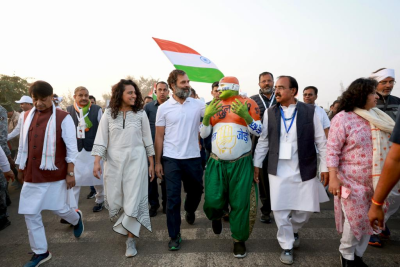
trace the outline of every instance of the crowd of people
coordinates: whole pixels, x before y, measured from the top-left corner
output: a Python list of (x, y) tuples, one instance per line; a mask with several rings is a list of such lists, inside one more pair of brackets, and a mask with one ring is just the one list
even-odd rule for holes
[[(391, 95), (395, 80), (394, 70), (383, 68), (374, 72), (367, 78), (356, 79), (332, 104), (328, 113), (316, 104), (319, 90), (314, 85), (303, 88), (303, 101), (298, 100), (299, 87), (295, 77), (282, 75), (276, 78), (269, 71), (259, 74), (259, 93), (250, 97), (241, 94), (239, 80), (229, 75), (211, 85), (212, 102), (204, 103), (191, 86), (188, 75), (183, 70), (173, 70), (166, 81), (159, 81), (155, 87), (156, 99), (142, 95), (135, 81), (122, 79), (112, 87), (110, 105), (103, 111), (86, 87), (80, 86), (74, 90), (74, 103), (64, 111), (58, 106), (62, 99), (54, 94), (52, 86), (44, 81), (36, 81), (29, 87), (29, 96), (23, 96), (15, 102), (20, 104), (22, 112), (18, 113), (9, 105), (0, 106), (0, 231), (10, 226), (7, 208), (11, 201), (8, 195), (8, 182), (21, 189), (18, 213), (24, 215), (33, 256), (24, 266), (38, 266), (52, 258), (47, 245), (41, 210), (50, 210), (61, 218), (60, 223), (71, 225), (74, 236), (78, 238), (84, 233), (84, 217), (79, 205), (81, 186), (90, 186), (89, 198), (95, 198), (94, 212), (99, 212), (106, 207), (115, 232), (127, 236), (125, 257), (137, 255), (136, 242), (142, 227), (152, 232), (151, 220), (161, 207), (166, 216), (169, 236), (168, 249), (175, 252), (182, 247), (181, 222), (182, 184), (185, 194), (184, 207), (186, 223), (195, 224), (197, 210), (204, 193), (204, 211), (216, 236), (222, 233), (222, 220), (229, 221), (234, 257), (242, 258), (247, 256), (246, 242), (249, 238), (256, 220), (258, 197), (261, 203), (260, 222), (269, 224), (275, 221), (277, 228), (277, 239), (282, 249), (279, 261), (289, 265), (294, 263), (294, 250), (300, 247), (301, 230), (315, 212), (320, 212), (320, 203), (329, 201), (329, 196), (333, 194), (336, 227), (341, 236), (339, 251), (341, 266), (367, 266), (361, 258), (369, 245), (382, 246), (381, 237), (391, 236), (386, 223), (400, 206), (400, 119), (397, 113), (400, 103), (400, 99)], [(160, 195), (157, 178), (162, 182)]]

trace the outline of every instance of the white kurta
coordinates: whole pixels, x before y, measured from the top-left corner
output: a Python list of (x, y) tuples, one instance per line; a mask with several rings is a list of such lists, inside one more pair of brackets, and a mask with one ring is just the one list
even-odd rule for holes
[[(18, 213), (21, 214), (35, 214), (39, 213), (43, 210), (51, 210), (56, 211), (64, 208), (66, 204), (71, 208), (76, 208), (77, 206), (72, 190), (67, 190), (66, 179), (54, 182), (36, 183), (24, 182), (21, 192)], [(65, 159), (67, 163), (75, 163), (77, 152), (76, 134), (75, 131), (74, 123), (71, 116), (67, 115), (61, 123), (62, 137), (67, 149), (66, 157)], [(22, 142), (20, 142), (19, 151), (16, 163), (20, 164), (19, 159), (21, 158), (20, 153), (23, 151), (22, 146)]]
[[(87, 151), (83, 148), (78, 154), (76, 159), (75, 168), (74, 167), (76, 182), (76, 186), (88, 186), (103, 185), (103, 175), (99, 176), (102, 178), (98, 179), (93, 175), (93, 169), (95, 157), (92, 156), (90, 151)], [(97, 119), (99, 123), (102, 116), (102, 111), (103, 110), (99, 109)], [(103, 161), (99, 164), (103, 167)], [(78, 112), (77, 112), (78, 119), (80, 116)]]
[[(321, 182), (316, 177), (310, 180), (303, 182), (300, 175), (297, 140), (297, 129), (296, 124), (298, 113), (286, 138), (286, 131), (283, 119), (281, 119), (281, 128), (280, 143), (287, 142), (291, 144), (291, 159), (278, 159), (277, 175), (269, 174), (271, 205), (271, 210), (295, 210), (315, 212), (319, 212), (320, 208), (319, 203), (329, 201), (328, 197)], [(314, 113), (314, 133), (315, 143), (319, 152), (320, 162), (320, 168), (321, 172), (327, 172), (326, 161), (326, 138), (322, 126), (316, 113)], [(263, 131), (256, 147), (254, 158), (254, 166), (260, 168), (269, 148), (268, 139), (268, 112), (264, 112)], [(282, 107), (284, 112), (285, 118), (291, 118), (296, 107), (294, 104), (287, 107)], [(287, 128), (289, 129), (290, 121), (286, 121)]]
[(130, 111), (126, 112), (126, 119), (123, 118), (123, 112), (120, 111), (116, 119), (111, 118), (111, 109), (106, 110), (100, 122), (93, 148), (92, 155), (102, 156), (104, 163), (104, 172), (105, 206), (109, 211), (110, 220), (115, 220), (123, 208), (124, 212), (114, 225), (113, 230), (121, 234), (127, 235), (128, 231), (139, 237), (140, 224), (144, 226), (151, 232), (151, 225), (148, 208), (148, 166), (147, 157), (154, 155), (154, 151), (149, 123), (146, 113), (142, 110), (136, 113)]

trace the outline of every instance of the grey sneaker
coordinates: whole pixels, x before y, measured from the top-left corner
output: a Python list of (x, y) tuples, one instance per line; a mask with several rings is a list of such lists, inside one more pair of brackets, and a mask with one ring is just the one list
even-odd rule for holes
[(137, 254), (137, 250), (135, 246), (135, 242), (133, 238), (128, 238), (128, 240), (126, 242), (126, 252), (125, 256), (128, 257), (133, 257)]
[(299, 248), (300, 244), (300, 240), (299, 235), (298, 233), (294, 233), (294, 238), (295, 240), (293, 244), (293, 248)]
[(280, 257), (280, 261), (285, 264), (289, 265), (293, 264), (293, 249), (289, 249), (291, 250), (283, 250)]

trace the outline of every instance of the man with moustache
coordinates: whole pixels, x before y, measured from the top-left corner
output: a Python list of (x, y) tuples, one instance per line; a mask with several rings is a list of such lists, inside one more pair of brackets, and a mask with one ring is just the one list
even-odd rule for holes
[[(300, 244), (298, 231), (309, 219), (313, 212), (320, 212), (319, 203), (329, 200), (323, 187), (317, 178), (317, 154), (320, 158), (321, 180), (328, 184), (329, 176), (326, 164), (326, 138), (321, 124), (313, 106), (297, 101), (296, 97), (298, 90), (297, 80), (290, 76), (280, 76), (276, 82), (275, 91), (277, 103), (264, 114), (263, 129), (254, 154), (254, 179), (258, 182), (259, 170), (263, 165), (264, 159), (268, 152), (268, 169), (269, 177), (271, 202), (271, 206), (278, 229), (277, 238), (280, 245), (283, 250), (280, 257), (281, 262), (285, 264), (293, 264), (293, 248), (298, 248)], [(315, 145), (320, 153), (316, 153)]]
[[(75, 169), (76, 185), (73, 189), (77, 206), (78, 208), (78, 204), (81, 186), (94, 186), (96, 191), (95, 199), (95, 205), (93, 208), (93, 212), (100, 212), (103, 208), (104, 198), (103, 179), (98, 179), (93, 176), (94, 157), (91, 156), (91, 154), (99, 123), (102, 116), (102, 110), (99, 106), (92, 104), (89, 100), (89, 90), (81, 85), (74, 90), (74, 101), (73, 105), (67, 107), (67, 110), (70, 114), (74, 122), (76, 131), (78, 154), (76, 160)], [(63, 220), (62, 223), (66, 223)]]
[[(144, 110), (146, 113), (149, 120), (151, 132), (153, 143), (155, 143), (156, 128), (155, 123), (156, 125), (156, 117), (159, 106), (168, 100), (169, 94), (168, 84), (164, 81), (156, 82), (156, 93), (157, 99), (151, 102), (147, 105), (145, 105)], [(157, 215), (157, 211), (160, 206), (159, 199), (157, 179), (153, 179), (153, 181), (149, 182), (149, 190), (148, 195), (150, 207), (149, 214), (151, 218)], [(163, 213), (166, 214), (166, 190), (165, 181), (163, 178), (160, 184), (161, 185), (162, 199), (162, 205)]]
[(377, 85), (376, 91), (379, 97), (378, 102), (376, 107), (388, 114), (395, 122), (398, 111), (400, 103), (400, 98), (391, 95), (393, 88), (396, 83), (394, 69), (381, 68), (370, 75), (370, 78), (375, 79), (378, 83), (378, 87)]
[(327, 114), (326, 113), (322, 108), (315, 104), (315, 102), (318, 96), (318, 89), (314, 86), (308, 86), (303, 89), (303, 101), (304, 103), (313, 105), (315, 108), (315, 112), (318, 116), (323, 127), (326, 136), (328, 139), (328, 135), (330, 126), (330, 121)]
[(273, 105), (277, 103), (276, 102), (274, 91), (274, 78), (272, 73), (268, 72), (262, 72), (259, 76), (259, 82), (258, 84), (260, 88), (258, 94), (251, 96), (251, 100), (252, 98), (257, 104), (260, 110), (260, 117), (263, 118), (263, 115), (265, 111)]
[(23, 123), (24, 113), (32, 109), (33, 105), (32, 98), (28, 96), (24, 95), (25, 96), (22, 96), (20, 100), (14, 102), (20, 104), (20, 108), (23, 110), (20, 115), (19, 117), (17, 126), (8, 134), (7, 139), (9, 141), (20, 135), (20, 130), (22, 126)]
[[(260, 88), (259, 93), (251, 97), (257, 104), (260, 112), (260, 117), (262, 122), (264, 113), (268, 108), (276, 104), (275, 94), (273, 89), (274, 85), (274, 78), (272, 73), (268, 72), (264, 72), (259, 75), (259, 86)], [(262, 206), (260, 209), (262, 214), (261, 213), (260, 221), (267, 224), (271, 223), (271, 213), (270, 192), (268, 174), (267, 170), (268, 162), (268, 157), (266, 157), (263, 163), (263, 167), (260, 171), (259, 193)], [(253, 153), (257, 144), (259, 137), (253, 135), (252, 139), (253, 147)]]
[(186, 223), (193, 224), (195, 220), (195, 212), (200, 202), (203, 191), (203, 177), (202, 161), (200, 156), (199, 139), (199, 128), (201, 116), (204, 118), (205, 104), (200, 100), (189, 97), (191, 92), (190, 80), (185, 72), (181, 70), (173, 70), (168, 77), (168, 84), (175, 94), (163, 104), (159, 106), (156, 117), (156, 125), (155, 148), (156, 157), (155, 168), (157, 176), (161, 179), (164, 177), (166, 182), (167, 194), (167, 224), (169, 235), (171, 239), (168, 245), (170, 251), (180, 250), (182, 240), (180, 231), (181, 219), (180, 211), (181, 201), (181, 188), (183, 183), (186, 192), (186, 196), (184, 204)]
[(21, 191), (18, 214), (24, 214), (27, 227), (30, 244), (33, 254), (31, 260), (23, 266), (38, 266), (51, 259), (52, 255), (48, 250), (44, 226), (41, 214), (42, 210), (49, 210), (74, 226), (74, 236), (78, 238), (82, 235), (84, 229), (81, 212), (74, 209), (75, 202), (71, 188), (75, 186), (74, 165), (77, 152), (76, 135), (72, 118), (68, 113), (56, 108), (53, 102), (53, 87), (45, 81), (36, 81), (29, 87), (29, 92), (33, 100), (34, 107), (24, 117), (24, 123), (21, 131), (17, 162), (19, 166), (18, 179), (24, 184)]
[[(382, 110), (388, 115), (396, 122), (396, 116), (399, 116), (398, 111), (400, 103), (400, 98), (390, 95), (396, 82), (394, 69), (381, 68), (370, 75), (370, 78), (374, 79), (378, 82), (378, 86), (376, 88), (376, 92), (379, 97), (376, 107)], [(389, 207), (385, 215), (385, 228), (379, 235), (379, 231), (374, 230), (374, 235), (371, 236), (369, 243), (369, 245), (377, 247), (382, 247), (382, 242), (380, 236), (384, 238), (390, 238), (390, 231), (386, 224), (390, 217), (399, 209), (400, 205), (400, 192), (394, 188), (389, 195), (387, 199), (389, 203)]]

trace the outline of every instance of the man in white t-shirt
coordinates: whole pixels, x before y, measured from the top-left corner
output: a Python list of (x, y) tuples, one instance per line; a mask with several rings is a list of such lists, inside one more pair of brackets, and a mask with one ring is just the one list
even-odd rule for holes
[(307, 104), (311, 104), (315, 106), (315, 113), (317, 114), (320, 121), (323, 127), (326, 137), (328, 139), (328, 135), (330, 126), (330, 121), (328, 116), (326, 112), (320, 107), (315, 104), (315, 102), (318, 96), (318, 89), (314, 86), (308, 86), (304, 88), (303, 93), (303, 102)]
[(179, 250), (181, 245), (181, 236), (180, 232), (181, 218), (180, 212), (181, 200), (181, 188), (183, 183), (186, 194), (184, 208), (186, 212), (185, 219), (189, 224), (193, 224), (195, 220), (195, 212), (200, 202), (203, 191), (203, 171), (201, 162), (199, 143), (199, 129), (201, 117), (204, 117), (205, 103), (200, 100), (189, 97), (191, 92), (191, 88), (188, 77), (184, 71), (180, 70), (173, 70), (170, 74), (168, 80), (168, 85), (173, 91), (173, 96), (159, 106), (156, 117), (155, 156), (155, 170), (157, 175), (161, 180), (164, 175), (166, 183), (167, 199), (167, 224), (169, 235), (171, 239), (168, 245), (170, 251)]

